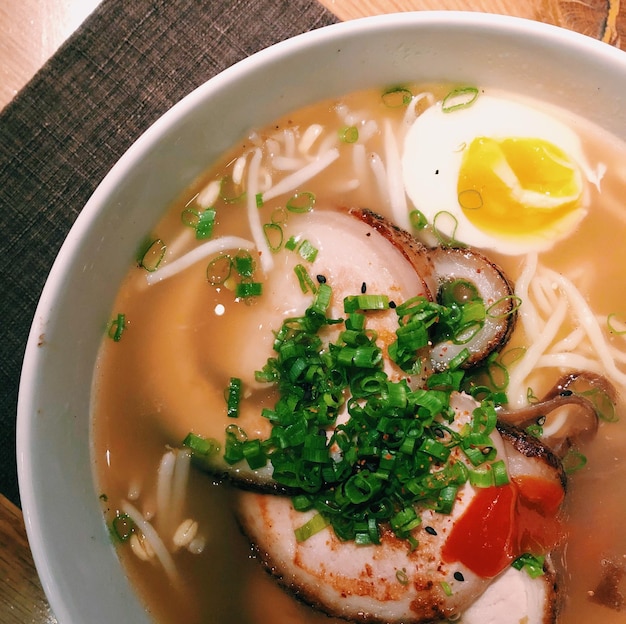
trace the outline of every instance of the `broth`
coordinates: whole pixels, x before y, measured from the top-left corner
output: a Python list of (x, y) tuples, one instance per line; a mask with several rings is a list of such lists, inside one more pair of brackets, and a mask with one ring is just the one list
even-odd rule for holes
[[(157, 471), (166, 449), (179, 447), (190, 430), (204, 436), (212, 413), (224, 411), (224, 391), (230, 377), (241, 370), (241, 340), (234, 337), (245, 327), (250, 335), (270, 334), (274, 328), (254, 319), (256, 301), (235, 301), (231, 290), (207, 284), (207, 259), (161, 282), (147, 287), (145, 269), (132, 267), (121, 287), (112, 314), (124, 313), (126, 322), (120, 342), (104, 339), (94, 378), (93, 445), (98, 488), (109, 523), (128, 500), (150, 518), (158, 507)], [(183, 548), (173, 555), (181, 585), (177, 585), (154, 558), (143, 562), (126, 543), (117, 549), (129, 577), (157, 622), (313, 623), (334, 621), (287, 595), (262, 569), (234, 520), (231, 509), (236, 490), (193, 468), (175, 524), (188, 517), (198, 522), (200, 555)], [(396, 130), (401, 127), (407, 108), (385, 106), (377, 89), (310, 106), (252, 134), (214, 166), (188, 190), (155, 227), (154, 235), (168, 244), (165, 266), (198, 245), (192, 229), (181, 222), (181, 211), (194, 207), (211, 182), (232, 174), (239, 156), (271, 135), (288, 144), (314, 123), (324, 128), (323, 136), (312, 141), (316, 150), (324, 139), (362, 120), (377, 120), (377, 127), (360, 124), (361, 135), (356, 143), (340, 141), (336, 146), (341, 154), (335, 164), (296, 188), (316, 194), (316, 206), (365, 206), (392, 218), (394, 212), (372, 172), (356, 181), (355, 170), (368, 166), (358, 158), (385, 154), (383, 118)], [(626, 614), (591, 600), (609, 561), (618, 566), (626, 566), (626, 534), (620, 528), (626, 512), (626, 495), (618, 488), (626, 478), (626, 463), (622, 461), (626, 432), (622, 419), (615, 422), (601, 422), (597, 436), (580, 447), (588, 463), (571, 477), (567, 496), (568, 542), (562, 557), (562, 587), (566, 596), (559, 622), (626, 622)], [(589, 184), (591, 209), (575, 231), (551, 249), (538, 254), (540, 265), (568, 278), (598, 315), (626, 315), (624, 299), (626, 214), (621, 206), (626, 189), (626, 146), (578, 119), (569, 119), (581, 138), (589, 162), (607, 164), (600, 188)], [(215, 200), (217, 215), (214, 236), (251, 237), (244, 203)], [(485, 251), (515, 283), (526, 267), (524, 256), (509, 256)], [(543, 368), (528, 379), (536, 396), (543, 395), (559, 375), (555, 368)], [(293, 192), (264, 203), (259, 211), (265, 223)], [(254, 411), (273, 404), (275, 397), (270, 389), (254, 393)], [(446, 85), (426, 85), (412, 91), (432, 94), (438, 100), (450, 90)], [(523, 324), (519, 322), (510, 343), (511, 348), (528, 342)], [(606, 341), (626, 354), (626, 345), (620, 335), (608, 335)], [(356, 153), (358, 143), (366, 141), (367, 151)], [(564, 326), (559, 337), (565, 337), (569, 330)], [(621, 398), (616, 413), (624, 411)], [(575, 331), (576, 319), (567, 321)]]

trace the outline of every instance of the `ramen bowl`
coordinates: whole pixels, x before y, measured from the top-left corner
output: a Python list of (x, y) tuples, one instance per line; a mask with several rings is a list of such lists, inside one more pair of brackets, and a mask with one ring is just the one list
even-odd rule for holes
[(19, 395), (17, 441), (20, 492), (29, 540), (43, 587), (60, 624), (151, 621), (149, 613), (128, 580), (111, 539), (94, 479), (92, 436), (92, 380), (103, 335), (122, 279), (134, 261), (138, 244), (166, 210), (201, 173), (248, 132), (307, 104), (362, 89), (411, 82), (477, 85), (535, 98), (550, 105), (562, 106), (624, 140), (626, 136), (626, 55), (617, 49), (578, 34), (536, 22), (500, 16), (457, 12), (421, 12), (382, 16), (343, 23), (298, 36), (253, 55), (208, 81), (173, 107), (134, 144), (99, 185), (72, 228), (52, 268), (37, 309), (26, 350)]

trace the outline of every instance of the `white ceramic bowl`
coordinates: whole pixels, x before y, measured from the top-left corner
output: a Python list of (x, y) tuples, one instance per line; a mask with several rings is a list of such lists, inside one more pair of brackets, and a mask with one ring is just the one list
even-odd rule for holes
[(410, 81), (450, 81), (503, 88), (567, 107), (626, 139), (626, 53), (572, 32), (529, 21), (477, 13), (423, 12), (388, 15), (335, 25), (283, 42), (242, 61), (197, 89), (154, 124), (119, 161), (81, 212), (58, 256), (41, 297), (27, 347), (19, 396), (17, 440), (20, 491), (29, 539), (43, 586), (60, 624), (142, 623), (149, 620), (124, 575), (106, 531), (94, 484), (90, 443), (90, 391), (95, 358), (119, 283), (131, 263), (137, 244), (177, 195), (224, 150), (249, 130), (304, 104), (352, 90)]

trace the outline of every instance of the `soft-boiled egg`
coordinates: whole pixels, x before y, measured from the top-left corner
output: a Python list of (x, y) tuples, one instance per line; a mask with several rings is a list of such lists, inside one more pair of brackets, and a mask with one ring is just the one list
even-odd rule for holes
[(408, 197), (441, 234), (471, 245), (509, 254), (520, 254), (532, 250), (544, 250), (573, 231), (587, 212), (586, 166), (580, 139), (572, 129), (553, 115), (520, 102), (482, 93), (468, 106), (448, 107), (440, 101), (421, 114), (409, 129), (405, 139), (402, 161), (404, 183)]

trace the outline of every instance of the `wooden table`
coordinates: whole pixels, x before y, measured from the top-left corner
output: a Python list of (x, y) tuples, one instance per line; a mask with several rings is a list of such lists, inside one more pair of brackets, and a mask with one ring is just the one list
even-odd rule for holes
[[(513, 15), (535, 19), (573, 29), (626, 50), (626, 0), (623, 7), (618, 0), (459, 0), (319, 0), (342, 20), (384, 13), (415, 10), (470, 10)], [(99, 0), (5, 0), (0, 5), (0, 108), (4, 107), (98, 4)], [(57, 622), (50, 611), (31, 557), (21, 511), (0, 493), (0, 623), (5, 624), (51, 624)]]

